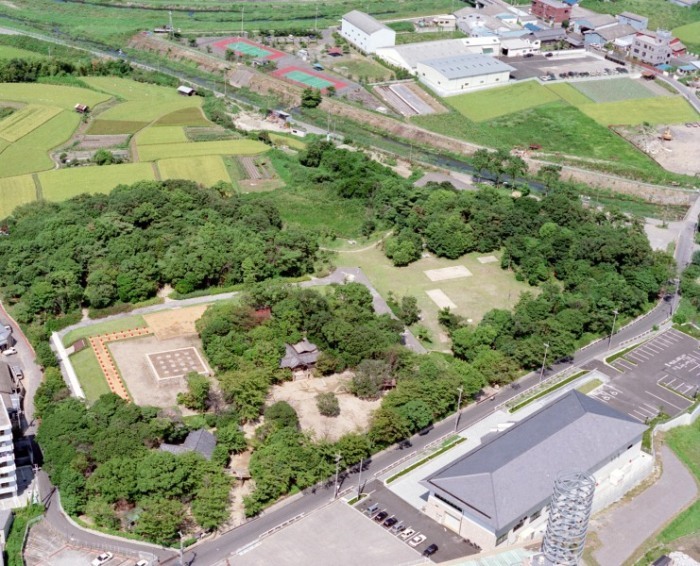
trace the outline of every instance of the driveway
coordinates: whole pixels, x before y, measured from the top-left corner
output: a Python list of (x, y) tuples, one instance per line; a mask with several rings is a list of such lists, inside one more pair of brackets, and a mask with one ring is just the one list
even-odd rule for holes
[(634, 554), (635, 550), (648, 540), (669, 521), (686, 507), (695, 501), (699, 490), (694, 478), (669, 447), (662, 446), (659, 453), (663, 472), (660, 479), (640, 495), (593, 520), (591, 524), (591, 531), (596, 533), (602, 545), (593, 553), (600, 566), (619, 566)]

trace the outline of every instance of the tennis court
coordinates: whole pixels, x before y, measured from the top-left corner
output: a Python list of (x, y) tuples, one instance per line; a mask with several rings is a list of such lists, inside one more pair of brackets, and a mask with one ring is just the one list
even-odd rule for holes
[(285, 53), (262, 45), (247, 39), (239, 37), (230, 37), (220, 40), (212, 45), (221, 53), (230, 50), (236, 53), (240, 53), (244, 56), (272, 60), (282, 57)]
[(305, 70), (298, 67), (288, 67), (276, 71), (272, 73), (274, 76), (281, 77), (304, 86), (315, 88), (320, 90), (324, 90), (333, 85), (337, 91), (348, 85), (344, 83), (333, 79), (327, 76), (317, 73)]

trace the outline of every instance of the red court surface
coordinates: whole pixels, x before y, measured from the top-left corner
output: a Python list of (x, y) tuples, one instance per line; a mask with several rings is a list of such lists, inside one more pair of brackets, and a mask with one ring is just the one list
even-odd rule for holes
[(225, 53), (227, 49), (231, 49), (235, 52), (243, 55), (270, 60), (274, 60), (283, 57), (285, 53), (253, 41), (240, 37), (229, 37), (220, 40), (212, 44), (212, 48), (221, 53)]
[(334, 86), (337, 92), (348, 85), (327, 75), (295, 66), (290, 66), (277, 70), (272, 73), (273, 76), (286, 79), (296, 84), (306, 87), (310, 87), (317, 88), (323, 91), (330, 86)]

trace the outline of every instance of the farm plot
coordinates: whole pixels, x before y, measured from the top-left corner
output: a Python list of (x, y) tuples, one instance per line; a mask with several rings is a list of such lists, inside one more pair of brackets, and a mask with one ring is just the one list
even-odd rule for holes
[(615, 124), (636, 125), (646, 122), (653, 124), (675, 124), (698, 120), (698, 113), (680, 96), (674, 97), (662, 97), (628, 100), (598, 104), (583, 105), (579, 109), (599, 123), (607, 126)]
[(48, 155), (49, 150), (67, 141), (76, 129), (80, 121), (80, 117), (74, 112), (63, 111), (39, 127), (5, 148), (0, 155), (0, 177), (8, 177), (50, 169), (55, 165)]
[(22, 175), (14, 177), (0, 178), (0, 218), (4, 218), (10, 215), (16, 207), (36, 200), (36, 187), (32, 175)]
[(109, 77), (84, 77), (82, 80), (95, 89), (100, 90), (119, 97), (125, 100), (132, 100), (153, 103), (163, 101), (182, 100), (186, 100), (186, 98), (178, 94), (175, 88), (134, 81), (129, 79), (107, 76)]
[[(178, 110), (185, 108), (198, 107), (201, 103), (201, 98), (183, 98), (179, 100), (167, 101), (159, 101), (156, 103), (148, 101), (128, 101), (113, 107), (100, 114), (100, 121), (134, 122), (139, 123), (149, 123)], [(126, 133), (124, 132), (102, 132), (105, 133)]]
[(142, 129), (148, 125), (148, 122), (121, 120), (108, 120), (96, 119), (91, 123), (87, 133), (89, 135), (121, 135), (134, 133)]
[(212, 124), (205, 117), (199, 107), (188, 107), (170, 113), (163, 116), (156, 121), (154, 125), (157, 126), (209, 126)]
[(564, 101), (574, 106), (578, 107), (585, 104), (590, 104), (594, 101), (568, 83), (556, 83), (554, 84), (548, 84), (546, 88), (557, 95)]
[(559, 96), (535, 81), (526, 81), (515, 85), (496, 88), (484, 91), (451, 97), (446, 101), (456, 109), (459, 113), (476, 122), (481, 122), (516, 112), (524, 110), (559, 100)]
[(80, 103), (93, 107), (110, 99), (111, 95), (86, 89), (67, 86), (28, 83), (0, 83), (0, 100), (6, 100), (52, 106), (57, 106), (64, 109), (73, 110), (75, 104)]
[(274, 168), (267, 158), (263, 157), (239, 157), (238, 161), (245, 174), (246, 179), (237, 181), (237, 183), (243, 192), (261, 192), (273, 190), (284, 185), (283, 181), (278, 177)]
[(658, 96), (639, 81), (628, 78), (619, 78), (617, 79), (612, 79), (588, 81), (573, 83), (571, 86), (594, 102), (599, 103), (605, 103), (636, 99), (652, 98)]
[(221, 181), (230, 183), (231, 179), (221, 156), (217, 155), (204, 156), (185, 158), (175, 158), (159, 160), (157, 163), (161, 179), (185, 179), (193, 181), (209, 187)]
[(61, 112), (62, 108), (29, 104), (20, 110), (14, 113), (0, 122), (0, 137), (10, 142), (14, 142), (40, 126)]
[(150, 127), (139, 133), (136, 137), (136, 143), (140, 145), (164, 144), (169, 143), (187, 142), (188, 140), (183, 127), (179, 126), (163, 126), (159, 127)]
[(263, 143), (253, 140), (226, 140), (224, 141), (157, 144), (142, 146), (139, 150), (139, 158), (143, 161), (151, 161), (168, 158), (204, 156), (211, 155), (255, 155), (266, 151), (270, 148)]
[(118, 185), (123, 184), (129, 185), (141, 180), (155, 180), (155, 174), (151, 163), (131, 163), (98, 167), (98, 166), (64, 169), (39, 173), (38, 177), (41, 185), (43, 198), (50, 201), (62, 201), (83, 193), (108, 193)]

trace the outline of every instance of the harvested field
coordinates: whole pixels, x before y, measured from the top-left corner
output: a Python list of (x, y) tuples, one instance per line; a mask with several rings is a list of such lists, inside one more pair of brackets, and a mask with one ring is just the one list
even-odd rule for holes
[[(299, 417), (301, 429), (314, 435), (316, 439), (335, 441), (348, 432), (357, 432), (362, 433), (368, 430), (371, 413), (380, 406), (382, 400), (370, 401), (361, 400), (347, 391), (347, 384), (352, 375), (346, 372), (345, 374), (287, 382), (272, 387), (270, 395), (272, 402), (287, 401), (296, 411)], [(325, 417), (319, 414), (316, 404), (316, 394), (332, 392), (337, 395), (341, 411), (339, 417)]]
[(98, 167), (93, 166), (65, 169), (44, 172), (37, 174), (41, 185), (43, 198), (50, 201), (62, 201), (83, 193), (108, 193), (118, 185), (123, 184), (129, 185), (141, 180), (155, 180), (154, 170), (150, 163), (131, 163)]
[(81, 150), (94, 150), (102, 148), (109, 148), (121, 145), (123, 146), (127, 141), (128, 135), (124, 134), (110, 135), (92, 135), (80, 134), (75, 136), (75, 140), (78, 141), (78, 145), (72, 149)]
[(269, 150), (269, 146), (254, 140), (227, 140), (225, 141), (181, 143), (157, 144), (149, 145), (139, 148), (139, 158), (143, 161), (150, 161), (167, 158), (186, 157), (213, 155), (255, 155)]
[(28, 174), (14, 177), (0, 178), (0, 218), (4, 218), (10, 215), (16, 207), (36, 200), (36, 187), (32, 175)]
[(182, 126), (161, 126), (159, 127), (149, 127), (140, 132), (136, 137), (136, 143), (139, 145), (146, 145), (170, 143), (187, 142), (188, 139)]
[(122, 135), (135, 133), (148, 125), (148, 122), (123, 120), (111, 120), (95, 119), (90, 125), (87, 131), (87, 134), (92, 135)]
[(197, 306), (162, 311), (145, 315), (143, 317), (147, 324), (151, 329), (156, 337), (161, 340), (166, 340), (175, 337), (197, 334), (195, 323), (203, 314), (209, 305), (195, 305)]
[(9, 142), (14, 142), (34, 130), (61, 112), (62, 108), (30, 104), (20, 110), (14, 113), (0, 122), (0, 137)]
[(217, 155), (204, 156), (184, 158), (174, 158), (159, 160), (157, 164), (161, 179), (165, 180), (170, 179), (185, 179), (193, 181), (207, 187), (209, 187), (221, 181), (230, 183), (231, 179), (221, 156)]
[(211, 124), (202, 113), (201, 108), (195, 107), (190, 107), (174, 111), (161, 117), (155, 122), (154, 126), (209, 126)]

